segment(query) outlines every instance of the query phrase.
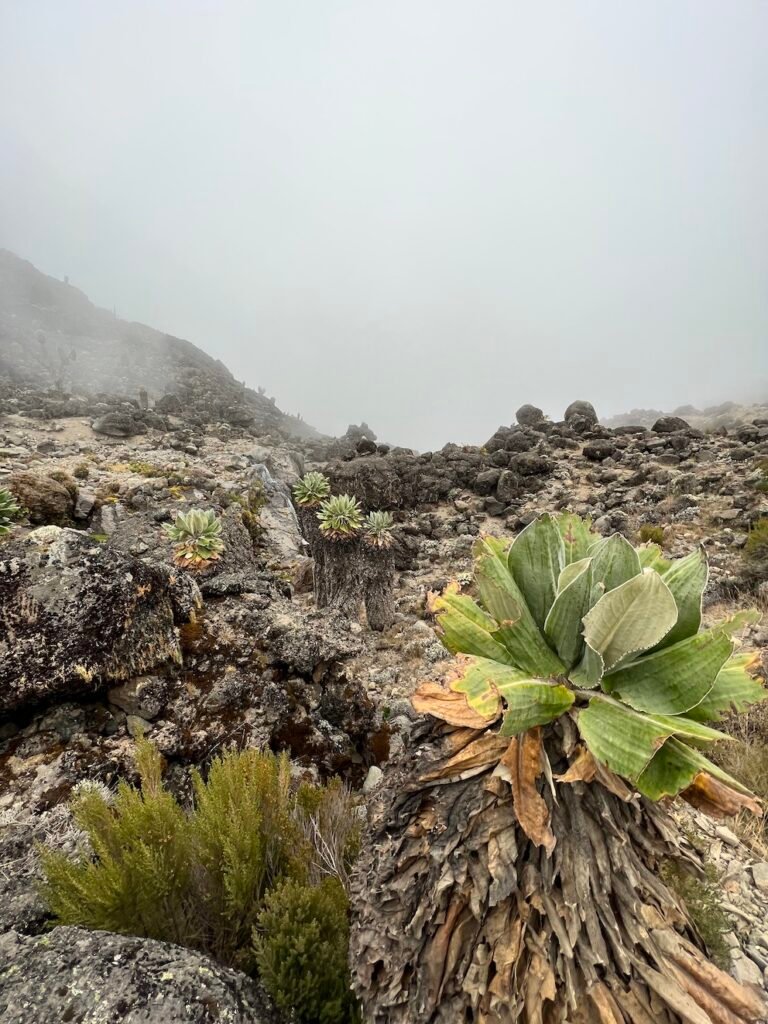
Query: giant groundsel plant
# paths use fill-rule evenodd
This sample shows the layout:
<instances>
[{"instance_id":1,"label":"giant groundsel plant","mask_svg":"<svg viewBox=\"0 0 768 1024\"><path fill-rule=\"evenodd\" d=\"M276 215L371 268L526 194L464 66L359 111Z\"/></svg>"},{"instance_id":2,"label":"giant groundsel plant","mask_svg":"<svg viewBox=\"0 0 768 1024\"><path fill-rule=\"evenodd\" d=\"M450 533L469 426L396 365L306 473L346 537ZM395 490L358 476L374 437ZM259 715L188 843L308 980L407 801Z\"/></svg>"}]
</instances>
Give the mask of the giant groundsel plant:
<instances>
[{"instance_id":1,"label":"giant groundsel plant","mask_svg":"<svg viewBox=\"0 0 768 1024\"><path fill-rule=\"evenodd\" d=\"M703 939L684 906L659 874L667 862L696 876L704 866L660 800L678 795L715 816L760 807L750 793L706 757L706 748L724 736L712 726L729 709L742 709L766 695L749 671L751 656L735 650L735 636L757 615L746 611L712 628L702 629L702 595L708 576L703 550L669 562L654 545L635 548L620 535L601 539L580 517L541 515L510 543L486 536L476 542L473 590L463 594L456 583L430 601L444 644L455 654L443 683L423 683L412 699L416 708L433 716L420 721L388 796L374 812L355 877L351 942L352 980L369 1020L386 1024L736 1024L765 1020L764 1000L709 960Z\"/></svg>"},{"instance_id":2,"label":"giant groundsel plant","mask_svg":"<svg viewBox=\"0 0 768 1024\"><path fill-rule=\"evenodd\" d=\"M499 734L511 737L566 715L573 716L589 756L653 800L684 793L693 804L754 804L744 787L701 753L714 742L728 737L709 725L733 708L740 710L766 696L763 686L748 673L753 656L736 652L733 635L760 617L756 611L745 611L702 631L702 596L708 577L707 557L701 548L678 560L666 561L655 544L634 548L621 534L600 538L585 520L569 513L539 516L510 543L486 535L475 548L476 601L453 585L431 602L446 648L462 656L448 687L454 695L462 695L477 727L491 727L501 719ZM441 700L429 685L418 698L423 709L451 721L456 702Z\"/></svg>"}]
</instances>

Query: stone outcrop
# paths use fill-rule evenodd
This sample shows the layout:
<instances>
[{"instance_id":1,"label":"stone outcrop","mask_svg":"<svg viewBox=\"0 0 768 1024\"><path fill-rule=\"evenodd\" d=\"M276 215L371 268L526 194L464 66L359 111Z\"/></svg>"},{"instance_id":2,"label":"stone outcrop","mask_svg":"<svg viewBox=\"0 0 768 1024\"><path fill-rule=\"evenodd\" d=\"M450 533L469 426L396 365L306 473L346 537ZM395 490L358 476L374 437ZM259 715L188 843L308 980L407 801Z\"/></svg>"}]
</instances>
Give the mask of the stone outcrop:
<instances>
[{"instance_id":1,"label":"stone outcrop","mask_svg":"<svg viewBox=\"0 0 768 1024\"><path fill-rule=\"evenodd\" d=\"M154 940L60 926L46 935L31 937L12 931L0 936L0 1019L6 1024L39 1024L57 1021L75 1021L79 1024L267 1024L274 1020L254 982L245 975L226 968L193 951Z\"/></svg>"},{"instance_id":2,"label":"stone outcrop","mask_svg":"<svg viewBox=\"0 0 768 1024\"><path fill-rule=\"evenodd\" d=\"M61 695L92 690L105 681L126 679L181 656L176 626L193 619L200 602L199 590L191 577L168 566L150 566L74 530L46 527L2 548L0 564L0 711L4 712Z\"/></svg>"}]
</instances>

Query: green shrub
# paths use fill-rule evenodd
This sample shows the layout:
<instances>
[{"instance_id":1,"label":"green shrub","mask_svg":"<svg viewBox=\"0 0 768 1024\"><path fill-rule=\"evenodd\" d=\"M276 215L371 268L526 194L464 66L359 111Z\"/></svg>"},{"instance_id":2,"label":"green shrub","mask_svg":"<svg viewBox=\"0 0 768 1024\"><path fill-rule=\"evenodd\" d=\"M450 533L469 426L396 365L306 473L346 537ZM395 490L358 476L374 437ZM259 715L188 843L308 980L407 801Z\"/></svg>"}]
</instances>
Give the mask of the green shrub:
<instances>
[{"instance_id":1,"label":"green shrub","mask_svg":"<svg viewBox=\"0 0 768 1024\"><path fill-rule=\"evenodd\" d=\"M13 494L7 489L0 488L0 537L10 532L12 523L19 515L21 510Z\"/></svg>"},{"instance_id":2,"label":"green shrub","mask_svg":"<svg viewBox=\"0 0 768 1024\"><path fill-rule=\"evenodd\" d=\"M749 532L743 553L748 562L753 563L761 563L768 562L768 517L762 517L753 526Z\"/></svg>"},{"instance_id":3,"label":"green shrub","mask_svg":"<svg viewBox=\"0 0 768 1024\"><path fill-rule=\"evenodd\" d=\"M262 982L278 1009L287 1015L292 1012L296 1024L352 1024L361 1018L349 985L348 956L349 930L346 893L337 878L329 877L315 887L293 880L286 880L268 894L254 934L254 950Z\"/></svg>"},{"instance_id":4,"label":"green shrub","mask_svg":"<svg viewBox=\"0 0 768 1024\"><path fill-rule=\"evenodd\" d=\"M88 838L93 855L74 857L44 848L41 853L45 879L43 893L56 922L164 940L203 951L223 963L250 971L256 967L252 935L267 891L287 878L306 885L336 874L327 850L344 848L353 857L357 831L348 793L339 783L328 788L292 785L289 758L255 750L230 751L213 761L206 781L194 771L195 808L187 813L162 785L162 758L148 741L141 739L137 746L138 789L122 781L111 804L99 791L85 790L72 801L75 819ZM344 821L342 839L330 833L330 823Z\"/></svg>"},{"instance_id":5,"label":"green shrub","mask_svg":"<svg viewBox=\"0 0 768 1024\"><path fill-rule=\"evenodd\" d=\"M73 471L73 476L78 480L84 480L89 478L90 472L90 468L87 463L83 463L78 464Z\"/></svg>"},{"instance_id":6,"label":"green shrub","mask_svg":"<svg viewBox=\"0 0 768 1024\"><path fill-rule=\"evenodd\" d=\"M721 905L718 873L712 865L706 866L704 878L700 878L682 868L678 862L669 860L663 863L660 872L663 880L681 899L698 933L703 940L714 963L723 970L728 970L731 960L731 951L724 937L726 933L732 930L732 924Z\"/></svg>"},{"instance_id":7,"label":"green shrub","mask_svg":"<svg viewBox=\"0 0 768 1024\"><path fill-rule=\"evenodd\" d=\"M129 462L127 467L132 473L149 478L164 476L162 469L154 464L139 461Z\"/></svg>"},{"instance_id":8,"label":"green shrub","mask_svg":"<svg viewBox=\"0 0 768 1024\"><path fill-rule=\"evenodd\" d=\"M640 528L638 534L639 541L642 543L652 543L660 546L663 545L664 535L664 527L648 524L643 524Z\"/></svg>"}]
</instances>

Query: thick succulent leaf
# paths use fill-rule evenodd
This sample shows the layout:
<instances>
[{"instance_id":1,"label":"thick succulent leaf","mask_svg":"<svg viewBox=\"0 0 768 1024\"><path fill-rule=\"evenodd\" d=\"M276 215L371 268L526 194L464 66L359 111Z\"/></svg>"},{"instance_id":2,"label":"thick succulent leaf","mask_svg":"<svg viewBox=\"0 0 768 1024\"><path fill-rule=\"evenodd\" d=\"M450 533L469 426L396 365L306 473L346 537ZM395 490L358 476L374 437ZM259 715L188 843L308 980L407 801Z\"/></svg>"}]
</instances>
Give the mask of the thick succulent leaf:
<instances>
[{"instance_id":1,"label":"thick succulent leaf","mask_svg":"<svg viewBox=\"0 0 768 1024\"><path fill-rule=\"evenodd\" d=\"M588 748L596 759L618 774L634 782L643 772L656 751L670 734L669 728L653 721L649 716L641 715L617 703L609 702L596 697L590 701L588 707L579 712L577 722L579 730Z\"/></svg>"},{"instance_id":2,"label":"thick succulent leaf","mask_svg":"<svg viewBox=\"0 0 768 1024\"><path fill-rule=\"evenodd\" d=\"M561 594L582 572L585 566L591 565L591 558L585 557L586 558L567 564L560 574L557 587L557 595Z\"/></svg>"},{"instance_id":3,"label":"thick succulent leaf","mask_svg":"<svg viewBox=\"0 0 768 1024\"><path fill-rule=\"evenodd\" d=\"M603 678L604 664L602 656L585 643L581 660L575 670L570 672L570 678L575 685L584 688L592 689L598 686Z\"/></svg>"},{"instance_id":4,"label":"thick succulent leaf","mask_svg":"<svg viewBox=\"0 0 768 1024\"><path fill-rule=\"evenodd\" d=\"M474 579L479 591L482 605L497 623L511 623L519 621L525 612L530 617L523 595L507 565L506 555L495 542L496 538L482 537L475 545Z\"/></svg>"},{"instance_id":5,"label":"thick succulent leaf","mask_svg":"<svg viewBox=\"0 0 768 1024\"><path fill-rule=\"evenodd\" d=\"M603 595L584 619L584 637L589 646L602 657L606 673L630 655L646 651L655 646L669 631L677 620L677 608L672 594L659 575L649 569Z\"/></svg>"},{"instance_id":6,"label":"thick succulent leaf","mask_svg":"<svg viewBox=\"0 0 768 1024\"><path fill-rule=\"evenodd\" d=\"M689 717L701 722L716 722L732 711L743 712L751 705L768 698L768 691L760 680L753 678L747 670L759 664L759 657L752 652L733 656L722 668L716 677L713 687L700 703L688 712Z\"/></svg>"},{"instance_id":7,"label":"thick succulent leaf","mask_svg":"<svg viewBox=\"0 0 768 1024\"><path fill-rule=\"evenodd\" d=\"M677 560L662 574L662 578L672 593L678 608L678 618L676 624L663 640L660 646L667 647L696 634L700 627L702 615L702 595L708 579L708 563L704 550L699 548L687 556Z\"/></svg>"},{"instance_id":8,"label":"thick succulent leaf","mask_svg":"<svg viewBox=\"0 0 768 1024\"><path fill-rule=\"evenodd\" d=\"M639 576L642 571L638 554L630 543L621 534L616 534L600 541L591 548L590 553L592 560L592 576L593 584L602 586L604 592L611 591L634 577Z\"/></svg>"},{"instance_id":9,"label":"thick succulent leaf","mask_svg":"<svg viewBox=\"0 0 768 1024\"><path fill-rule=\"evenodd\" d=\"M499 690L507 706L500 731L501 735L516 735L536 726L546 724L558 718L574 704L574 693L564 685L529 679L499 686Z\"/></svg>"},{"instance_id":10,"label":"thick succulent leaf","mask_svg":"<svg viewBox=\"0 0 768 1024\"><path fill-rule=\"evenodd\" d=\"M563 541L565 562L566 567L587 557L590 547L596 539L596 535L591 528L591 521L583 519L574 513L565 512L557 516L555 520Z\"/></svg>"},{"instance_id":11,"label":"thick succulent leaf","mask_svg":"<svg viewBox=\"0 0 768 1024\"><path fill-rule=\"evenodd\" d=\"M644 771L636 781L636 785L639 791L651 799L658 800L665 796L673 797L692 784L698 773L705 772L740 793L750 793L743 785L699 752L675 737L670 737L654 756Z\"/></svg>"},{"instance_id":12,"label":"thick succulent leaf","mask_svg":"<svg viewBox=\"0 0 768 1024\"><path fill-rule=\"evenodd\" d=\"M558 584L558 594L547 617L545 624L545 634L568 670L580 659L583 650L582 621L590 606L591 582L590 566L591 560L586 558L568 565L561 573Z\"/></svg>"},{"instance_id":13,"label":"thick succulent leaf","mask_svg":"<svg viewBox=\"0 0 768 1024\"><path fill-rule=\"evenodd\" d=\"M724 633L730 637L732 637L741 632L746 626L758 623L762 617L760 612L755 608L738 611L727 619L711 627L713 631L717 630Z\"/></svg>"},{"instance_id":14,"label":"thick succulent leaf","mask_svg":"<svg viewBox=\"0 0 768 1024\"><path fill-rule=\"evenodd\" d=\"M482 657L458 658L455 666L451 667L450 677L446 680L451 691L463 695L468 703L476 713L487 718L495 717L501 707L501 695L514 685L523 681L530 681L529 677L515 668Z\"/></svg>"},{"instance_id":15,"label":"thick succulent leaf","mask_svg":"<svg viewBox=\"0 0 768 1024\"><path fill-rule=\"evenodd\" d=\"M437 621L444 646L453 653L462 653L490 659L509 665L513 664L512 656L492 635L497 629L497 623L479 607L476 602L469 597L458 593L458 586L449 586L443 594L433 600L431 607L437 614Z\"/></svg>"},{"instance_id":16,"label":"thick succulent leaf","mask_svg":"<svg viewBox=\"0 0 768 1024\"><path fill-rule=\"evenodd\" d=\"M642 568L652 568L661 573L665 572L669 568L672 563L667 559L663 557L661 547L657 544L651 543L647 543L639 546L635 549L639 557Z\"/></svg>"},{"instance_id":17,"label":"thick succulent leaf","mask_svg":"<svg viewBox=\"0 0 768 1024\"><path fill-rule=\"evenodd\" d=\"M529 676L548 677L564 674L565 667L539 631L522 593L506 563L505 552L489 538L484 538L475 545L475 578L483 604L496 620L495 640L503 645L508 654L504 664L513 664Z\"/></svg>"},{"instance_id":18,"label":"thick succulent leaf","mask_svg":"<svg viewBox=\"0 0 768 1024\"><path fill-rule=\"evenodd\" d=\"M707 631L638 659L603 678L603 689L640 711L670 715L684 714L697 706L711 690L717 676L732 653L732 642L724 633Z\"/></svg>"},{"instance_id":19,"label":"thick succulent leaf","mask_svg":"<svg viewBox=\"0 0 768 1024\"><path fill-rule=\"evenodd\" d=\"M549 514L545 513L532 522L518 535L509 551L508 562L509 568L523 594L527 605L537 626L543 631L545 621L556 595L558 578L565 564L564 544L556 522Z\"/></svg>"},{"instance_id":20,"label":"thick succulent leaf","mask_svg":"<svg viewBox=\"0 0 768 1024\"><path fill-rule=\"evenodd\" d=\"M580 711L578 717L578 728L589 749L595 757L613 771L635 783L642 774L652 758L670 736L676 735L697 743L708 743L728 737L687 718L642 714L608 697L597 695L591 699L587 708Z\"/></svg>"}]
</instances>

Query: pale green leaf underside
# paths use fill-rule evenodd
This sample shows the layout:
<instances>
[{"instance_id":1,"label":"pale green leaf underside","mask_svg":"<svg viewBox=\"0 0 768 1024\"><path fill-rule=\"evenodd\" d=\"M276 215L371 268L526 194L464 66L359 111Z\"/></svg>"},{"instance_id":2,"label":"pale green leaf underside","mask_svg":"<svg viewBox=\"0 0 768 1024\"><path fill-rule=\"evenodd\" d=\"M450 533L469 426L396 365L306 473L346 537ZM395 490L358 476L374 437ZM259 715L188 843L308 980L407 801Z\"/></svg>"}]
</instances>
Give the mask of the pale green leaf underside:
<instances>
[{"instance_id":1,"label":"pale green leaf underside","mask_svg":"<svg viewBox=\"0 0 768 1024\"><path fill-rule=\"evenodd\" d=\"M589 646L602 657L605 671L611 671L623 658L652 648L667 634L677 620L677 609L673 596L658 574L649 569L605 594L584 618L584 637Z\"/></svg>"},{"instance_id":2,"label":"pale green leaf underside","mask_svg":"<svg viewBox=\"0 0 768 1024\"><path fill-rule=\"evenodd\" d=\"M565 562L566 567L587 557L591 545L597 537L591 528L591 521L583 519L576 514L565 512L556 517L556 523L563 542Z\"/></svg>"},{"instance_id":3,"label":"pale green leaf underside","mask_svg":"<svg viewBox=\"0 0 768 1024\"><path fill-rule=\"evenodd\" d=\"M603 592L611 591L640 574L642 570L637 553L630 543L619 533L600 541L591 548L590 553L592 561L591 569L593 585L602 585Z\"/></svg>"}]
</instances>

